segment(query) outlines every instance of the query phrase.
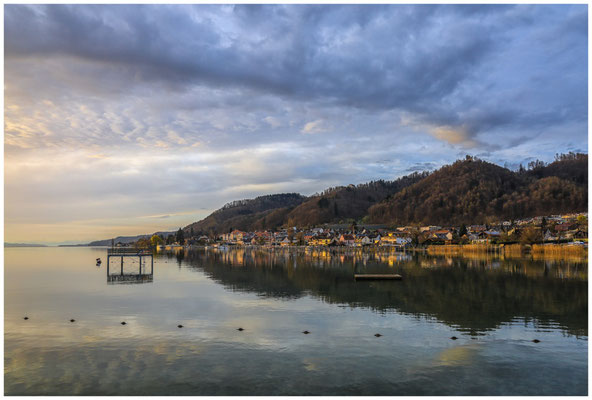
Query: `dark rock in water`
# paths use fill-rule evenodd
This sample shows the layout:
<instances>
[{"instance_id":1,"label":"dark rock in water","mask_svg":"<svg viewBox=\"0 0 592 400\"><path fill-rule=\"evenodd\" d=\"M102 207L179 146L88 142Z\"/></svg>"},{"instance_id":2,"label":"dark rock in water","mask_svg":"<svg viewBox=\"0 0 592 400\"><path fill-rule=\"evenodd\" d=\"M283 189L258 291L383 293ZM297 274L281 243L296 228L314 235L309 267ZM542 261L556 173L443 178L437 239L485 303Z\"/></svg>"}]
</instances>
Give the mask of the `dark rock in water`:
<instances>
[{"instance_id":1,"label":"dark rock in water","mask_svg":"<svg viewBox=\"0 0 592 400\"><path fill-rule=\"evenodd\" d=\"M71 324L72 323L75 322L75 319L70 319Z\"/></svg>"},{"instance_id":2,"label":"dark rock in water","mask_svg":"<svg viewBox=\"0 0 592 400\"><path fill-rule=\"evenodd\" d=\"M306 330L301 333L305 334L309 334L310 332Z\"/></svg>"},{"instance_id":3,"label":"dark rock in water","mask_svg":"<svg viewBox=\"0 0 592 400\"><path fill-rule=\"evenodd\" d=\"M236 330L240 331L244 331L245 330L241 327L240 327Z\"/></svg>"},{"instance_id":4,"label":"dark rock in water","mask_svg":"<svg viewBox=\"0 0 592 400\"><path fill-rule=\"evenodd\" d=\"M373 336L377 337L381 337L382 335L379 333L377 333Z\"/></svg>"},{"instance_id":5,"label":"dark rock in water","mask_svg":"<svg viewBox=\"0 0 592 400\"><path fill-rule=\"evenodd\" d=\"M178 328L183 328L183 325L178 325Z\"/></svg>"},{"instance_id":6,"label":"dark rock in water","mask_svg":"<svg viewBox=\"0 0 592 400\"><path fill-rule=\"evenodd\" d=\"M122 324L120 325L126 325L126 322L124 321L120 323Z\"/></svg>"},{"instance_id":7,"label":"dark rock in water","mask_svg":"<svg viewBox=\"0 0 592 400\"><path fill-rule=\"evenodd\" d=\"M536 339L535 339L531 341L535 343L540 343L540 340Z\"/></svg>"},{"instance_id":8,"label":"dark rock in water","mask_svg":"<svg viewBox=\"0 0 592 400\"><path fill-rule=\"evenodd\" d=\"M453 336L449 339L453 340L457 340L458 338L455 336Z\"/></svg>"},{"instance_id":9,"label":"dark rock in water","mask_svg":"<svg viewBox=\"0 0 592 400\"><path fill-rule=\"evenodd\" d=\"M26 315L24 318L24 320L28 320L29 319Z\"/></svg>"}]
</instances>

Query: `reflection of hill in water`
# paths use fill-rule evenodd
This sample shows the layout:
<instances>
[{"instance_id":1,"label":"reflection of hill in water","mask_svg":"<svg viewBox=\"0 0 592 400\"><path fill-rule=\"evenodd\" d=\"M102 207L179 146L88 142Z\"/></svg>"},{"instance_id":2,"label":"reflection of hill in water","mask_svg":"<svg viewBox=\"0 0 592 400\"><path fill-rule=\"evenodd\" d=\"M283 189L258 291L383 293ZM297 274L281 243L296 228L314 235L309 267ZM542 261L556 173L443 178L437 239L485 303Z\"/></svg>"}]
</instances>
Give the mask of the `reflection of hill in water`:
<instances>
[{"instance_id":1,"label":"reflection of hill in water","mask_svg":"<svg viewBox=\"0 0 592 400\"><path fill-rule=\"evenodd\" d=\"M401 261L391 258L377 260L374 256L359 257L280 253L250 250L234 250L223 252L198 250L185 253L184 258L190 267L201 270L212 279L233 290L253 292L263 296L295 298L308 294L328 303L346 304L353 307L366 307L379 312L394 311L412 315L433 317L460 330L475 334L496 328L515 319L536 319L539 326L557 325L568 333L587 337L587 264L562 264L547 265L543 262L530 260L490 261L418 257ZM354 270L361 272L396 272L404 275L404 280L395 282L353 282Z\"/></svg>"}]
</instances>

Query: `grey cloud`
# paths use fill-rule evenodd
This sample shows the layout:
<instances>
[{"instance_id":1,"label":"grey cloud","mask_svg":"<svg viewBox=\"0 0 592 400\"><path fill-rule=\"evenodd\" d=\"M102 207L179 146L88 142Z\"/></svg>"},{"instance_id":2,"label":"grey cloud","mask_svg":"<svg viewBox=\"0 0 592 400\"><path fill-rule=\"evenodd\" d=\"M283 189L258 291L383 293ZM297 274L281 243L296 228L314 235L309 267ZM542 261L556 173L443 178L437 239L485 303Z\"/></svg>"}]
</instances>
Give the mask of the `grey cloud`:
<instances>
[{"instance_id":1,"label":"grey cloud","mask_svg":"<svg viewBox=\"0 0 592 400\"><path fill-rule=\"evenodd\" d=\"M186 90L195 83L218 87L235 87L302 101L329 101L336 105L381 110L399 110L412 113L428 123L464 127L467 140L475 139L480 133L508 125L518 128L559 123L574 116L583 119L584 107L554 107L539 112L537 100L520 88L505 90L490 89L495 99L478 98L479 92L471 95L472 85L492 79L480 71L491 67L492 57L512 46L515 39L507 40L507 28L519 37L541 29L536 23L552 23L545 31L557 31L556 39L542 43L529 43L536 55L555 54L580 62L586 53L586 37L581 35L587 24L586 6L568 8L545 6L532 7L485 5L436 6L302 5L237 5L229 12L222 6L133 6L55 5L43 6L7 5L5 13L5 46L7 59L27 57L73 57L97 63L123 77L117 84L164 82L170 90ZM526 80L535 77L541 82L538 91L550 96L544 89L556 75L567 73L550 64L548 70L535 59L536 74L528 71L514 71L518 79ZM580 73L569 86L560 88L566 97L585 96L583 77ZM507 107L507 94L527 96L528 102ZM558 12L569 14L565 21L555 21L552 15ZM466 113L466 108L477 106L479 111Z\"/></svg>"},{"instance_id":2,"label":"grey cloud","mask_svg":"<svg viewBox=\"0 0 592 400\"><path fill-rule=\"evenodd\" d=\"M237 38L207 18L199 21L190 18L183 7L121 6L50 6L34 7L25 6L6 6L5 22L6 57L45 57L66 55L114 66L142 81L165 81L177 86L180 82L201 82L210 85L241 86L306 100L324 98L353 107L387 109L397 108L425 114L429 119L429 110L443 97L452 93L458 85L495 47L491 27L486 24L455 20L455 13L464 7L391 6L235 6L232 15L240 23L254 29ZM212 6L199 6L194 9L198 15L202 9L217 11ZM221 45L225 39L230 45ZM448 25L444 30L439 25Z\"/></svg>"},{"instance_id":3,"label":"grey cloud","mask_svg":"<svg viewBox=\"0 0 592 400\"><path fill-rule=\"evenodd\" d=\"M419 162L421 163L416 163L407 168L405 171L410 173L414 172L418 172L427 171L435 169L438 165L436 163L432 162Z\"/></svg>"}]
</instances>

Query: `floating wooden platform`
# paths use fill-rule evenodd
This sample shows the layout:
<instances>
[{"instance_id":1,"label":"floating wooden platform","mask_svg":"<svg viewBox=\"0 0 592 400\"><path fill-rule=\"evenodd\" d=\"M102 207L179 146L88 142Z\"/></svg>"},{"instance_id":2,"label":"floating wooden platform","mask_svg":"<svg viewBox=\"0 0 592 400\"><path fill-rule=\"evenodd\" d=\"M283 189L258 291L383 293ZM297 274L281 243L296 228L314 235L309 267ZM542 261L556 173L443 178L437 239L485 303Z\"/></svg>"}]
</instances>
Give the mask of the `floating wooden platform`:
<instances>
[{"instance_id":1,"label":"floating wooden platform","mask_svg":"<svg viewBox=\"0 0 592 400\"><path fill-rule=\"evenodd\" d=\"M402 276L398 274L354 274L354 280L402 280Z\"/></svg>"}]
</instances>

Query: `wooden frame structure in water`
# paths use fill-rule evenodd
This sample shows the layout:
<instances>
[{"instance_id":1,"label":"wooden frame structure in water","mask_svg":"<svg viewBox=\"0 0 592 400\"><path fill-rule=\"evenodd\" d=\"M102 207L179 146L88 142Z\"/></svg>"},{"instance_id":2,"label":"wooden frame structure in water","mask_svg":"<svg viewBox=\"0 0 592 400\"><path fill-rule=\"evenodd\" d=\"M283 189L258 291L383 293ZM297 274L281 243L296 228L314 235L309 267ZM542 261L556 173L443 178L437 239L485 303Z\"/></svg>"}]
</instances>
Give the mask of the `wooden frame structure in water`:
<instances>
[{"instance_id":1,"label":"wooden frame structure in water","mask_svg":"<svg viewBox=\"0 0 592 400\"><path fill-rule=\"evenodd\" d=\"M110 283L139 283L152 282L153 276L153 255L150 251L146 250L127 248L108 248L107 263L107 281ZM139 263L139 269L137 274L134 273L130 274L124 274L124 257L138 257ZM110 274L110 261L111 257L121 257L121 268L119 274ZM151 261L150 273L143 272L141 267L146 265L145 257L150 257Z\"/></svg>"}]
</instances>

